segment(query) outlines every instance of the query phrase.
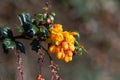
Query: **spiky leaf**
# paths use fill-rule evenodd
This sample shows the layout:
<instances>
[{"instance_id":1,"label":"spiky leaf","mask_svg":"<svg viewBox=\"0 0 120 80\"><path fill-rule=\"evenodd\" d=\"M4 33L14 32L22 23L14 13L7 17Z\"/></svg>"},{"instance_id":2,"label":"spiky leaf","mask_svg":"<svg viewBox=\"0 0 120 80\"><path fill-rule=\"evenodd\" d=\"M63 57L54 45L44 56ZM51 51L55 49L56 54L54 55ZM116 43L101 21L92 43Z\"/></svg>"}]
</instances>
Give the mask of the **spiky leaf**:
<instances>
[{"instance_id":1,"label":"spiky leaf","mask_svg":"<svg viewBox=\"0 0 120 80\"><path fill-rule=\"evenodd\" d=\"M23 13L19 15L19 19L21 23L22 26L29 23L30 21L30 14L28 13Z\"/></svg>"}]
</instances>

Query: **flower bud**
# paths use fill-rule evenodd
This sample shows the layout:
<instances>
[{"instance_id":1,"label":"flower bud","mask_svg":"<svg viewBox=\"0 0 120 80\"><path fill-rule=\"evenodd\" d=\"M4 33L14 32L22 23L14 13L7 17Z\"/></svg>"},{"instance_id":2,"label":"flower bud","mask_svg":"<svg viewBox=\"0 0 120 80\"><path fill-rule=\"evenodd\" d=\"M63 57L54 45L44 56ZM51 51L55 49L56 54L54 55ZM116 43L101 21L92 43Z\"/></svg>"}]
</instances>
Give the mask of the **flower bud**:
<instances>
[{"instance_id":1,"label":"flower bud","mask_svg":"<svg viewBox=\"0 0 120 80\"><path fill-rule=\"evenodd\" d=\"M52 54L55 53L55 48L57 48L53 45L49 47L50 54L51 52Z\"/></svg>"},{"instance_id":2,"label":"flower bud","mask_svg":"<svg viewBox=\"0 0 120 80\"><path fill-rule=\"evenodd\" d=\"M67 64L69 61L69 57L67 56L65 56L64 60Z\"/></svg>"},{"instance_id":3,"label":"flower bud","mask_svg":"<svg viewBox=\"0 0 120 80\"><path fill-rule=\"evenodd\" d=\"M69 44L69 48L72 52L73 50L74 52L75 48L74 44Z\"/></svg>"},{"instance_id":4,"label":"flower bud","mask_svg":"<svg viewBox=\"0 0 120 80\"><path fill-rule=\"evenodd\" d=\"M68 43L65 41L63 41L62 44L63 49L66 50L68 49Z\"/></svg>"},{"instance_id":5,"label":"flower bud","mask_svg":"<svg viewBox=\"0 0 120 80\"><path fill-rule=\"evenodd\" d=\"M63 53L61 51L56 54L56 55L58 59L62 59L62 57Z\"/></svg>"},{"instance_id":6,"label":"flower bud","mask_svg":"<svg viewBox=\"0 0 120 80\"><path fill-rule=\"evenodd\" d=\"M72 51L71 50L67 50L66 52L66 56L67 55L70 57L74 56L73 55Z\"/></svg>"}]
</instances>

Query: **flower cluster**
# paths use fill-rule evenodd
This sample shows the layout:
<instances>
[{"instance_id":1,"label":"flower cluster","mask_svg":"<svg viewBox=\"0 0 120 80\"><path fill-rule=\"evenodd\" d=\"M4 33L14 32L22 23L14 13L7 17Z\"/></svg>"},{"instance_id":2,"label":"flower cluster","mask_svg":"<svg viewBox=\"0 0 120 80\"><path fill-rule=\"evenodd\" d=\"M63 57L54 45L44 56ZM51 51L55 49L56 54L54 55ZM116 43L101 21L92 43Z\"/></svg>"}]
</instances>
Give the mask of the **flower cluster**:
<instances>
[{"instance_id":1,"label":"flower cluster","mask_svg":"<svg viewBox=\"0 0 120 80\"><path fill-rule=\"evenodd\" d=\"M63 31L62 25L60 24L54 24L54 26L48 30L50 31L49 38L49 42L52 42L50 41L54 42L54 45L51 45L49 48L49 52L56 55L57 58L66 62L72 61L73 52L75 51L75 44L74 46L75 40L76 40L74 36L79 34L77 32L73 32Z\"/></svg>"}]
</instances>

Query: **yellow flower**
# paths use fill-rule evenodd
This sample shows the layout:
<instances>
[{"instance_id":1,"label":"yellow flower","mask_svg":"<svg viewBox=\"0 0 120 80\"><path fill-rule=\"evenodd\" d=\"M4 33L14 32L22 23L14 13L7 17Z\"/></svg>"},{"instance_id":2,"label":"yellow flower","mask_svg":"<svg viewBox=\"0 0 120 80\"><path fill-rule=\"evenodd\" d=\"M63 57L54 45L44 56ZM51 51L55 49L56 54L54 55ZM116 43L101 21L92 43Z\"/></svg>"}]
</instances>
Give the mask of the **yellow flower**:
<instances>
[{"instance_id":1,"label":"yellow flower","mask_svg":"<svg viewBox=\"0 0 120 80\"><path fill-rule=\"evenodd\" d=\"M62 34L63 33L58 33L54 34L55 33L51 34L51 39L54 43L55 42L56 45L59 45L61 42L62 40L63 42L64 38Z\"/></svg>"},{"instance_id":2,"label":"yellow flower","mask_svg":"<svg viewBox=\"0 0 120 80\"><path fill-rule=\"evenodd\" d=\"M72 52L73 50L74 52L75 48L74 44L69 44L69 48Z\"/></svg>"},{"instance_id":3,"label":"yellow flower","mask_svg":"<svg viewBox=\"0 0 120 80\"><path fill-rule=\"evenodd\" d=\"M71 43L74 44L75 39L73 35L70 34L70 32L64 31L63 34L64 36L66 41L71 44Z\"/></svg>"},{"instance_id":4,"label":"yellow flower","mask_svg":"<svg viewBox=\"0 0 120 80\"><path fill-rule=\"evenodd\" d=\"M55 42L56 45L59 45L61 42L62 41L64 40L64 37L62 33L63 29L62 30L62 25L58 24L54 24L54 27L49 29L51 33L50 37L53 42Z\"/></svg>"},{"instance_id":5,"label":"yellow flower","mask_svg":"<svg viewBox=\"0 0 120 80\"><path fill-rule=\"evenodd\" d=\"M54 33L58 32L62 32L63 31L62 26L61 24L54 24L54 27L49 29L50 31L50 32Z\"/></svg>"}]
</instances>

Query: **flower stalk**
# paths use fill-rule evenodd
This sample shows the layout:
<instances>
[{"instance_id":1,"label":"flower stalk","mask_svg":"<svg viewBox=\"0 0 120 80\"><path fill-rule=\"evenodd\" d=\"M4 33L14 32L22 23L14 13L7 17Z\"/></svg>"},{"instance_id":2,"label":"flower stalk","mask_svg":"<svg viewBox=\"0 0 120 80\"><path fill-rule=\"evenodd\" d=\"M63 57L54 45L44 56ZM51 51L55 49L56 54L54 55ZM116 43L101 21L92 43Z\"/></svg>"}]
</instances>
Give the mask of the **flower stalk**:
<instances>
[{"instance_id":1,"label":"flower stalk","mask_svg":"<svg viewBox=\"0 0 120 80\"><path fill-rule=\"evenodd\" d=\"M18 71L16 80L19 80L20 76L22 80L24 80L23 74L22 63L22 59L20 55L18 50L16 50L17 61L18 67L17 66Z\"/></svg>"}]
</instances>

